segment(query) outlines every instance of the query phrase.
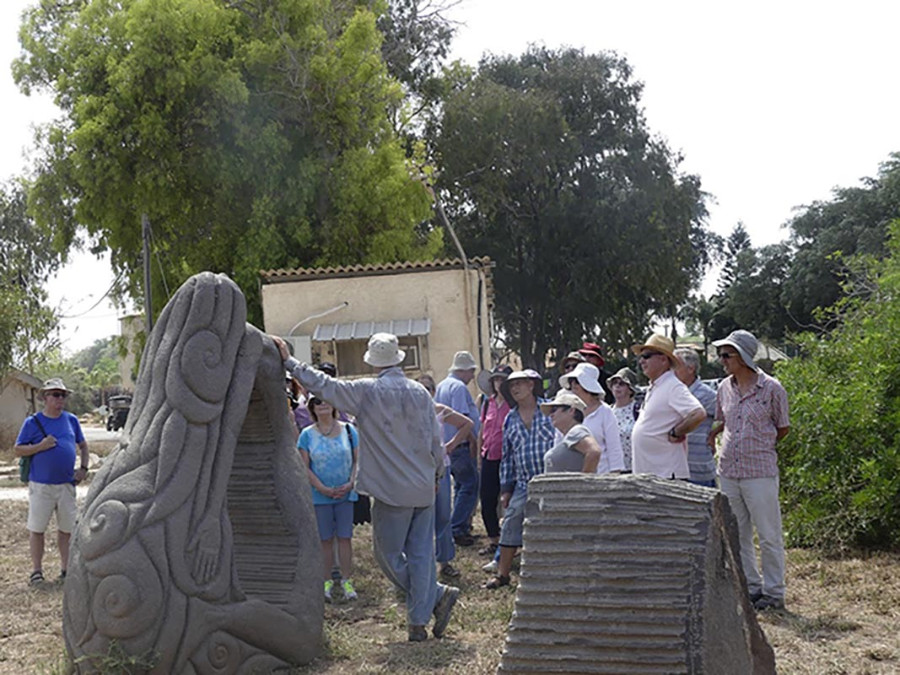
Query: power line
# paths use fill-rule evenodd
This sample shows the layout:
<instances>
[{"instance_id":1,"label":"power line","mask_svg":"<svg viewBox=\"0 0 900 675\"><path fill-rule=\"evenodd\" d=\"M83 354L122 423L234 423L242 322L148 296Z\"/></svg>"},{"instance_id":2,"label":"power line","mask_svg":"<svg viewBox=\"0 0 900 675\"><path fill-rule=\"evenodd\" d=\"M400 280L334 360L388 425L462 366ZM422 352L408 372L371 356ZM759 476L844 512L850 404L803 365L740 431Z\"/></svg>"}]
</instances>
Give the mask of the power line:
<instances>
[{"instance_id":1,"label":"power line","mask_svg":"<svg viewBox=\"0 0 900 675\"><path fill-rule=\"evenodd\" d=\"M123 273L121 270L110 286L102 296L88 309L81 313L70 315L59 315L58 318L67 320L81 317L89 313L102 303L109 295L119 282Z\"/></svg>"}]
</instances>

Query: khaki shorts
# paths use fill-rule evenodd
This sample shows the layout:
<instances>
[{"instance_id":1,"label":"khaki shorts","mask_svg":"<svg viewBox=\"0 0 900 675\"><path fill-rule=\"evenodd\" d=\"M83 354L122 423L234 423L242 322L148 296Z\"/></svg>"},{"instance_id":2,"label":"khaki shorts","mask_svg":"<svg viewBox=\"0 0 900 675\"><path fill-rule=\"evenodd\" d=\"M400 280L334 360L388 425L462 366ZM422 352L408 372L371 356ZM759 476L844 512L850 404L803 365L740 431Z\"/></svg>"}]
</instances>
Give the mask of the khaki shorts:
<instances>
[{"instance_id":1,"label":"khaki shorts","mask_svg":"<svg viewBox=\"0 0 900 675\"><path fill-rule=\"evenodd\" d=\"M45 484L31 481L29 485L29 507L27 523L27 529L32 532L41 534L45 532L54 510L57 514L57 527L60 532L71 533L75 526L77 511L75 486L69 483L59 484Z\"/></svg>"}]
</instances>

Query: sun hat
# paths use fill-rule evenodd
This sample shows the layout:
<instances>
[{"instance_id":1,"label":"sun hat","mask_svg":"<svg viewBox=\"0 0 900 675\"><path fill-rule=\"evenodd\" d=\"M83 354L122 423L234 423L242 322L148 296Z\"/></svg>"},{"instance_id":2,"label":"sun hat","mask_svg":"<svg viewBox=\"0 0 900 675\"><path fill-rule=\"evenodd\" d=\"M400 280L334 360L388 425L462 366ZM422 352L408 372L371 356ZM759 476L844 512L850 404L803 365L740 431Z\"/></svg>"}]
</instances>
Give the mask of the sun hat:
<instances>
[{"instance_id":1,"label":"sun hat","mask_svg":"<svg viewBox=\"0 0 900 675\"><path fill-rule=\"evenodd\" d=\"M510 394L510 384L512 381L526 379L533 381L533 393L535 398L539 398L543 393L543 383L542 378L539 373L531 369L512 372L502 383L500 389L502 394L512 407L516 405Z\"/></svg>"},{"instance_id":2,"label":"sun hat","mask_svg":"<svg viewBox=\"0 0 900 675\"><path fill-rule=\"evenodd\" d=\"M375 333L370 338L368 342L368 348L363 357L364 362L374 367L383 368L397 365L405 359L406 353L399 348L397 336L389 333Z\"/></svg>"},{"instance_id":3,"label":"sun hat","mask_svg":"<svg viewBox=\"0 0 900 675\"><path fill-rule=\"evenodd\" d=\"M732 332L725 338L712 343L716 347L727 345L734 347L738 352L745 365L752 370L757 371L760 369L755 365L754 358L758 349L758 340L753 334L745 330L740 329Z\"/></svg>"},{"instance_id":4,"label":"sun hat","mask_svg":"<svg viewBox=\"0 0 900 675\"><path fill-rule=\"evenodd\" d=\"M540 403L541 412L545 415L549 415L553 407L572 407L582 412L586 409L586 404L580 397L569 391L563 390L559 390L554 399L548 402Z\"/></svg>"},{"instance_id":5,"label":"sun hat","mask_svg":"<svg viewBox=\"0 0 900 675\"><path fill-rule=\"evenodd\" d=\"M603 357L601 348L598 344L586 341L578 352L584 356L593 356L599 359L599 365L603 366L605 362Z\"/></svg>"},{"instance_id":6,"label":"sun hat","mask_svg":"<svg viewBox=\"0 0 900 675\"><path fill-rule=\"evenodd\" d=\"M672 365L676 367L681 365L681 361L674 353L675 346L673 340L664 335L652 334L645 343L632 345L631 349L634 354L639 356L644 349L650 349L665 354Z\"/></svg>"},{"instance_id":7,"label":"sun hat","mask_svg":"<svg viewBox=\"0 0 900 675\"><path fill-rule=\"evenodd\" d=\"M560 368L564 369L567 363L571 361L575 361L577 363L581 363L585 362L585 357L578 351L573 351L568 353L564 359L560 363Z\"/></svg>"},{"instance_id":8,"label":"sun hat","mask_svg":"<svg viewBox=\"0 0 900 675\"><path fill-rule=\"evenodd\" d=\"M453 362L449 369L449 372L460 370L474 370L477 366L476 362L472 354L467 351L458 351L454 356Z\"/></svg>"},{"instance_id":9,"label":"sun hat","mask_svg":"<svg viewBox=\"0 0 900 675\"><path fill-rule=\"evenodd\" d=\"M611 386L617 381L621 381L628 386L632 393L637 393L637 379L635 373L629 368L625 367L616 372L616 373L608 378L607 384Z\"/></svg>"},{"instance_id":10,"label":"sun hat","mask_svg":"<svg viewBox=\"0 0 900 675\"><path fill-rule=\"evenodd\" d=\"M602 393L602 387L599 382L599 369L591 363L579 363L574 370L559 377L559 383L561 388L566 389L570 386L570 381L574 379L587 391L594 394L598 394Z\"/></svg>"},{"instance_id":11,"label":"sun hat","mask_svg":"<svg viewBox=\"0 0 900 675\"><path fill-rule=\"evenodd\" d=\"M47 391L57 390L64 391L71 394L71 390L66 387L61 378L50 378L44 382L40 390L42 394Z\"/></svg>"},{"instance_id":12,"label":"sun hat","mask_svg":"<svg viewBox=\"0 0 900 675\"><path fill-rule=\"evenodd\" d=\"M493 392L491 381L495 379L505 380L513 371L512 367L506 364L501 364L496 366L491 371L485 370L480 371L476 379L479 389L486 395L491 396Z\"/></svg>"}]
</instances>

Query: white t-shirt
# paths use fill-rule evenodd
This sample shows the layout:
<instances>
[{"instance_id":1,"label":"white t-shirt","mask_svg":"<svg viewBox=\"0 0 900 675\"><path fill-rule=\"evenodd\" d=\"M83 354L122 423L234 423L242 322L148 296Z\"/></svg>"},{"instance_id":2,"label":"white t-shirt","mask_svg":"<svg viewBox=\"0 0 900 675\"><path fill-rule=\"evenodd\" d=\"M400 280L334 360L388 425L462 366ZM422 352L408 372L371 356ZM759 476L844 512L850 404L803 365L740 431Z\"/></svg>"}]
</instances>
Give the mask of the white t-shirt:
<instances>
[{"instance_id":1,"label":"white t-shirt","mask_svg":"<svg viewBox=\"0 0 900 675\"><path fill-rule=\"evenodd\" d=\"M652 474L665 478L690 478L690 472L687 459L688 449L686 441L671 443L667 434L692 411L703 407L671 370L666 372L650 385L632 433L632 468L634 474Z\"/></svg>"}]
</instances>

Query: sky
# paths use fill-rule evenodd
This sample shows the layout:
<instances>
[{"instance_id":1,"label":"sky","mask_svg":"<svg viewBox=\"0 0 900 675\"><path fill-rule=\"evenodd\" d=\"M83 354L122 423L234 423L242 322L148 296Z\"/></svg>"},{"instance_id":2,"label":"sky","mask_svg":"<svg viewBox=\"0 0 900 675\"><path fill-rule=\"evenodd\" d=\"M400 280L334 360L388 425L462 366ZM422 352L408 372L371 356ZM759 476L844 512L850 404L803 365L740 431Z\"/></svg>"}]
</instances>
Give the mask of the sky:
<instances>
[{"instance_id":1,"label":"sky","mask_svg":"<svg viewBox=\"0 0 900 675\"><path fill-rule=\"evenodd\" d=\"M475 65L484 53L519 55L531 45L579 47L590 53L614 51L628 60L635 78L645 83L642 102L649 128L684 158L680 170L700 176L703 189L711 195L708 223L712 230L725 236L742 220L755 247L778 242L788 234L783 226L799 206L830 198L832 188L856 186L861 178L874 175L891 152L900 150L900 89L896 86L900 64L896 30L900 23L900 2L869 1L822 3L799 0L745 4L698 0L623 2L603 0L462 0L449 14L458 23L452 56ZM118 331L116 315L126 313L103 302L85 314L104 295L112 280L108 262L80 254L48 287L52 302L63 311L62 338L71 353ZM52 119L55 113L49 99L21 96L14 84L7 64L16 56L18 16L30 0L4 0L0 7L0 95L5 103L1 111L4 132L0 137L0 178L21 174L27 164L22 152L30 143L31 125ZM703 289L713 288L715 279L709 279Z\"/></svg>"}]
</instances>

